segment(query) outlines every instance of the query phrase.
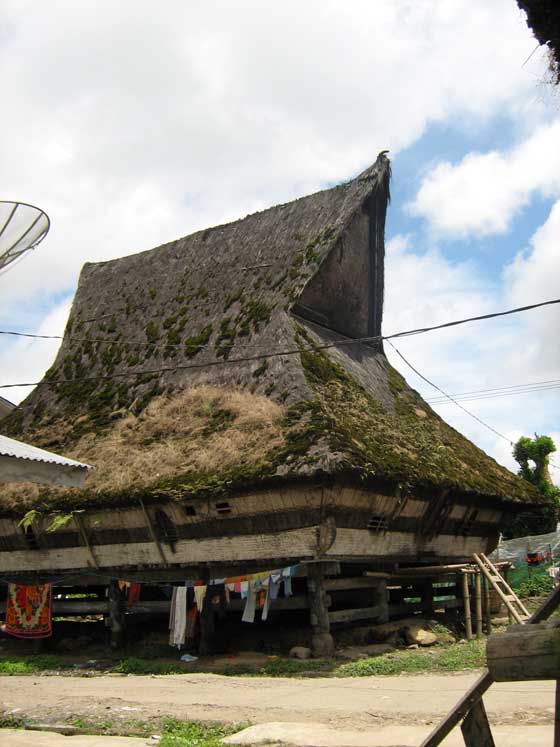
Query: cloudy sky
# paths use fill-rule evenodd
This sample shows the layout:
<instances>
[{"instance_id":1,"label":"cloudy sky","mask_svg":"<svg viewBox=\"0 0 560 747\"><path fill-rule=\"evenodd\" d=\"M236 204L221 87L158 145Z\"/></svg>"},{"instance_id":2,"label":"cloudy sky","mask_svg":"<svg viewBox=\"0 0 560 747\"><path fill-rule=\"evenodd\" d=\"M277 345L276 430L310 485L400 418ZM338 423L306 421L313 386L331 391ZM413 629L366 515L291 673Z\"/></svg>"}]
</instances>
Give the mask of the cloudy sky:
<instances>
[{"instance_id":1,"label":"cloudy sky","mask_svg":"<svg viewBox=\"0 0 560 747\"><path fill-rule=\"evenodd\" d=\"M546 83L546 60L513 0L364 0L204 1L169 0L156 6L144 1L3 0L0 27L3 127L0 155L3 171L1 199L17 199L39 205L52 217L52 231L37 251L0 278L0 324L2 329L61 334L82 264L132 253L348 179L374 161L379 151L389 148L393 166L393 198L388 219L387 291L384 327L386 333L560 297L560 96ZM559 308L554 307L496 321L480 323L400 341L397 347L424 375L452 394L560 379ZM442 416L504 464L512 466L510 440L537 432L560 438L558 390L467 401L464 405L506 438L502 438L451 404L435 406ZM0 347L1 384L38 380L53 359L57 344L1 338ZM389 358L426 397L437 395L388 348ZM0 394L20 402L28 389L0 389Z\"/></svg>"}]
</instances>

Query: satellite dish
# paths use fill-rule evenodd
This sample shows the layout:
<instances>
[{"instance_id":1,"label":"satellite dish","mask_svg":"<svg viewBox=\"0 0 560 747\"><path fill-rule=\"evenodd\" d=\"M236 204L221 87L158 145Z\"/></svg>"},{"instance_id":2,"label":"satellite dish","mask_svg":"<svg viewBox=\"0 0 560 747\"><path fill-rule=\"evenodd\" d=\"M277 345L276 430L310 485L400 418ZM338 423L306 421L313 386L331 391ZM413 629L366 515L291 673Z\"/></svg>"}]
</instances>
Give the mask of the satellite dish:
<instances>
[{"instance_id":1,"label":"satellite dish","mask_svg":"<svg viewBox=\"0 0 560 747\"><path fill-rule=\"evenodd\" d=\"M46 236L50 227L50 219L44 211L32 205L24 203L0 200L0 273L4 272L10 266L23 257L25 253L35 248Z\"/></svg>"}]
</instances>

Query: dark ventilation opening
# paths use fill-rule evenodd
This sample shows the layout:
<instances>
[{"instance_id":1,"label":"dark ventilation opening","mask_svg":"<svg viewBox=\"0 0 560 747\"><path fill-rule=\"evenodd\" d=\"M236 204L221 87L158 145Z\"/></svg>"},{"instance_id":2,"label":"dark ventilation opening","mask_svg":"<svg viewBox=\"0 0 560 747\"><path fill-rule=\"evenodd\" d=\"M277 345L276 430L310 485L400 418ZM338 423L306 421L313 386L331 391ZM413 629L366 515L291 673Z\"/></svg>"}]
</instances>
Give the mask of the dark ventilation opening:
<instances>
[{"instance_id":1,"label":"dark ventilation opening","mask_svg":"<svg viewBox=\"0 0 560 747\"><path fill-rule=\"evenodd\" d=\"M31 526L28 526L23 530L25 539L28 549L33 550L39 549L40 547L39 541L37 536Z\"/></svg>"},{"instance_id":2,"label":"dark ventilation opening","mask_svg":"<svg viewBox=\"0 0 560 747\"><path fill-rule=\"evenodd\" d=\"M387 517L379 515L373 515L370 519L367 525L367 529L373 532L377 532L386 531L388 527Z\"/></svg>"},{"instance_id":3,"label":"dark ventilation opening","mask_svg":"<svg viewBox=\"0 0 560 747\"><path fill-rule=\"evenodd\" d=\"M196 514L196 509L192 506L185 506L184 508L184 512L186 516L195 516Z\"/></svg>"},{"instance_id":4,"label":"dark ventilation opening","mask_svg":"<svg viewBox=\"0 0 560 747\"><path fill-rule=\"evenodd\" d=\"M227 514L231 513L232 509L229 503L227 502L220 502L215 504L215 507L218 514Z\"/></svg>"},{"instance_id":5,"label":"dark ventilation opening","mask_svg":"<svg viewBox=\"0 0 560 747\"><path fill-rule=\"evenodd\" d=\"M161 509L156 509L154 517L157 537L162 542L167 543L174 554L175 551L175 546L178 540L178 534L175 525L165 512Z\"/></svg>"}]
</instances>

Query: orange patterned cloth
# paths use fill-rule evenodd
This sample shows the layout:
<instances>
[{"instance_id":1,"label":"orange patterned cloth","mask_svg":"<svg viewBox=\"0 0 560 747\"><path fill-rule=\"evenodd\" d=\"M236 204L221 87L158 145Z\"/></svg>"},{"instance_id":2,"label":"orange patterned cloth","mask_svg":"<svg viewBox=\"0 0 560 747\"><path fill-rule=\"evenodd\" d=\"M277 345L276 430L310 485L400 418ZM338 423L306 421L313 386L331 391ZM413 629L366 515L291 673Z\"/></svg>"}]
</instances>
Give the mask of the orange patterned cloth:
<instances>
[{"instance_id":1,"label":"orange patterned cloth","mask_svg":"<svg viewBox=\"0 0 560 747\"><path fill-rule=\"evenodd\" d=\"M20 638L44 638L52 635L52 584L28 585L8 584L8 593L5 632Z\"/></svg>"}]
</instances>

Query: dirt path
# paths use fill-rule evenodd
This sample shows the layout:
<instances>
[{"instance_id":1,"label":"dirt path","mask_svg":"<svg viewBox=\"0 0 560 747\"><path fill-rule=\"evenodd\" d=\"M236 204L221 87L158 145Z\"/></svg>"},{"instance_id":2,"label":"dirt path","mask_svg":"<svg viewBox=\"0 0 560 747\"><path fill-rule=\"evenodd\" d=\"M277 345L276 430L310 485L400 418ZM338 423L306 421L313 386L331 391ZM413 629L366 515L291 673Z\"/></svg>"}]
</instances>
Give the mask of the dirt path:
<instances>
[{"instance_id":1,"label":"dirt path","mask_svg":"<svg viewBox=\"0 0 560 747\"><path fill-rule=\"evenodd\" d=\"M2 679L2 701L4 714L40 720L63 720L81 717L109 720L114 722L138 720L148 721L169 715L183 719L262 723L267 722L318 722L339 728L367 729L375 725L397 723L432 724L450 709L476 678L476 673L463 674L354 678L348 679L326 678L300 679L224 677L206 674L166 676L130 676L66 677L59 676L7 677ZM485 699L486 708L494 724L552 724L554 700L554 682L494 684Z\"/></svg>"}]
</instances>

